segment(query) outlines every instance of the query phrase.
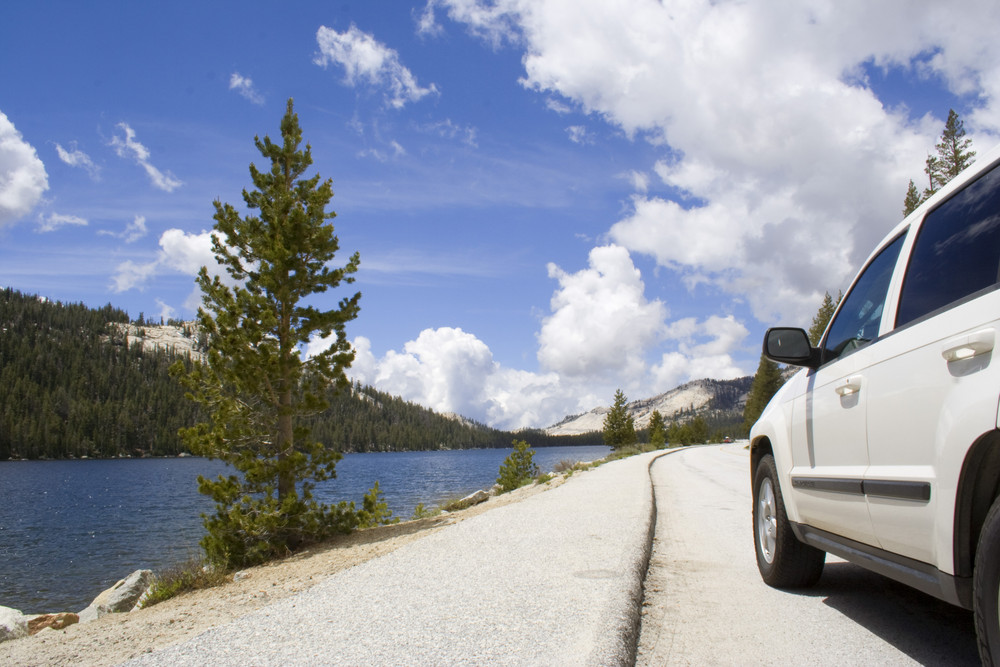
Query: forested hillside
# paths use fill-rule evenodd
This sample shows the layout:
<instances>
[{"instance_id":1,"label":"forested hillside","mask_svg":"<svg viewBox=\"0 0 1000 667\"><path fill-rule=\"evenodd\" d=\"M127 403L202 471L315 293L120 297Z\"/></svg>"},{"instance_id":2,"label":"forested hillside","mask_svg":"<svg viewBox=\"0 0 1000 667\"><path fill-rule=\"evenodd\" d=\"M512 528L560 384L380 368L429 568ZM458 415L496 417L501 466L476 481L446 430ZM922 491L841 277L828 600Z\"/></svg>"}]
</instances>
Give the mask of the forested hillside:
<instances>
[{"instance_id":1,"label":"forested hillside","mask_svg":"<svg viewBox=\"0 0 1000 667\"><path fill-rule=\"evenodd\" d=\"M182 387L166 372L176 357L162 349L143 349L141 342L128 338L118 324L129 323L129 314L110 305L94 310L80 304L64 304L6 289L0 290L0 459L144 456L172 456L183 452L177 429L202 419L197 405L185 399ZM538 431L511 433L448 417L367 387L356 386L350 391L330 395L331 409L312 419L313 438L339 451L375 451L509 447L514 437L528 440L533 446L601 444L600 433L571 438L550 436Z\"/></svg>"}]
</instances>

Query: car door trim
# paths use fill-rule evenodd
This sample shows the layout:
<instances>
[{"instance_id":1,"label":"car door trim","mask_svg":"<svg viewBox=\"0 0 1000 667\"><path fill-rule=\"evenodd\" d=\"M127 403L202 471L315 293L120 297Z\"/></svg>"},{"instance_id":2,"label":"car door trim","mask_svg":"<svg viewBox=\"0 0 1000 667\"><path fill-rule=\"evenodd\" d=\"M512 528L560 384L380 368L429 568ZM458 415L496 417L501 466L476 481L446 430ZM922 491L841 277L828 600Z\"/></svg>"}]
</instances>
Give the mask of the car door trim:
<instances>
[{"instance_id":1,"label":"car door trim","mask_svg":"<svg viewBox=\"0 0 1000 667\"><path fill-rule=\"evenodd\" d=\"M923 481L865 479L855 478L841 478L792 476L792 488L809 491L821 491L854 495L863 495L881 498L923 502L929 502L931 497L931 486L929 482Z\"/></svg>"}]
</instances>

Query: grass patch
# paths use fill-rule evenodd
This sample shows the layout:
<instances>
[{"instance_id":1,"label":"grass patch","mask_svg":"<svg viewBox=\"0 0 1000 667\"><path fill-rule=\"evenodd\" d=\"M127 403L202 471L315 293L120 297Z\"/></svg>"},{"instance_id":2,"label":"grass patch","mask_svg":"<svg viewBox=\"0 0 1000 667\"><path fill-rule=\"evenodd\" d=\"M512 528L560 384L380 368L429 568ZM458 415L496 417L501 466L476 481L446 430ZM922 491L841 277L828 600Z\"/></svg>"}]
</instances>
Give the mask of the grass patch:
<instances>
[{"instance_id":1,"label":"grass patch","mask_svg":"<svg viewBox=\"0 0 1000 667\"><path fill-rule=\"evenodd\" d=\"M205 589L217 586L229 581L230 577L228 572L222 569L210 567L201 557L191 557L186 561L170 567L156 576L149 593L142 604L144 609L186 592Z\"/></svg>"}]
</instances>

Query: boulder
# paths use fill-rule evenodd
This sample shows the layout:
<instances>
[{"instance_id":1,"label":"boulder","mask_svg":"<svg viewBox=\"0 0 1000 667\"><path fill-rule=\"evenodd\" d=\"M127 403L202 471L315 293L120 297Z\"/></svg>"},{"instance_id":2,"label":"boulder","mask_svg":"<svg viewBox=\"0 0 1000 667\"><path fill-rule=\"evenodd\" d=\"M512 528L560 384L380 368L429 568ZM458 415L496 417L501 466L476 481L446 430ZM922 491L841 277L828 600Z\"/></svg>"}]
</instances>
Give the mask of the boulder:
<instances>
[{"instance_id":1,"label":"boulder","mask_svg":"<svg viewBox=\"0 0 1000 667\"><path fill-rule=\"evenodd\" d=\"M28 619L18 610L7 607L0 606L0 642L12 639L23 637L28 635Z\"/></svg>"},{"instance_id":2,"label":"boulder","mask_svg":"<svg viewBox=\"0 0 1000 667\"><path fill-rule=\"evenodd\" d=\"M99 594L90 605L79 613L79 622L86 623L111 613L127 612L133 609L140 598L153 582L154 576L151 570L137 570L125 579L118 581L115 585Z\"/></svg>"},{"instance_id":3,"label":"boulder","mask_svg":"<svg viewBox=\"0 0 1000 667\"><path fill-rule=\"evenodd\" d=\"M490 495L487 491L479 490L453 503L449 507L450 510L456 510L465 509L483 502L489 499Z\"/></svg>"},{"instance_id":4,"label":"boulder","mask_svg":"<svg viewBox=\"0 0 1000 667\"><path fill-rule=\"evenodd\" d=\"M27 623L29 634L33 635L47 628L57 630L61 630L68 626L79 622L79 615L67 612L53 614L43 614L30 619Z\"/></svg>"}]
</instances>

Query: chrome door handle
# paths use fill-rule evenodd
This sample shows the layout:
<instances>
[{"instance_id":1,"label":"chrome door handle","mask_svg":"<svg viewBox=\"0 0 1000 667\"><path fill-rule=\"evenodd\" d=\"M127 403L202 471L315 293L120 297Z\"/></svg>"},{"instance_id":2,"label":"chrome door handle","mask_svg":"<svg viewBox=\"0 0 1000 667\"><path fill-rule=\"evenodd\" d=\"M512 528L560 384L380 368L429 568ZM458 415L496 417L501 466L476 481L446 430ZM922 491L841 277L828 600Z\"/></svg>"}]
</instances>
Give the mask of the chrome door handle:
<instances>
[{"instance_id":1,"label":"chrome door handle","mask_svg":"<svg viewBox=\"0 0 1000 667\"><path fill-rule=\"evenodd\" d=\"M993 327L954 338L945 343L941 353L943 358L949 362L967 359L992 351L995 345L995 331Z\"/></svg>"},{"instance_id":2,"label":"chrome door handle","mask_svg":"<svg viewBox=\"0 0 1000 667\"><path fill-rule=\"evenodd\" d=\"M843 397L856 393L861 390L863 377L861 376L851 376L843 380L837 385L835 390L837 394Z\"/></svg>"}]
</instances>

